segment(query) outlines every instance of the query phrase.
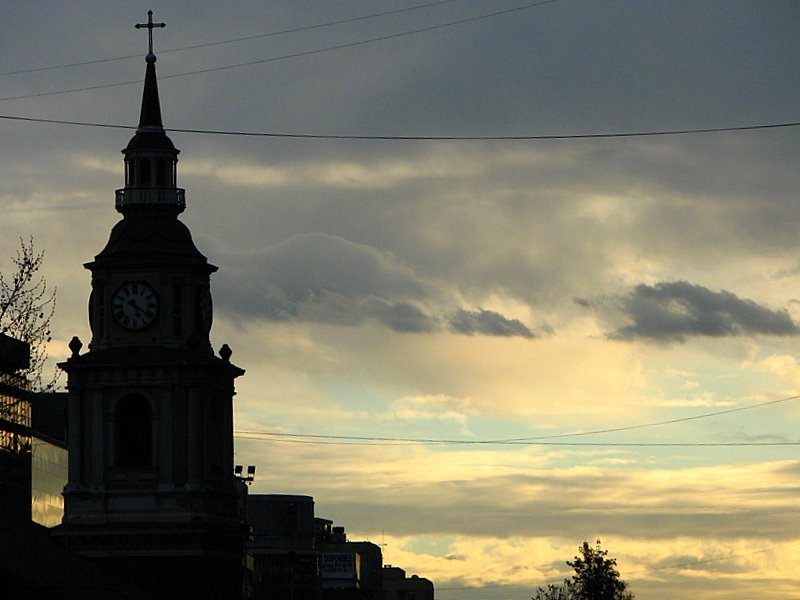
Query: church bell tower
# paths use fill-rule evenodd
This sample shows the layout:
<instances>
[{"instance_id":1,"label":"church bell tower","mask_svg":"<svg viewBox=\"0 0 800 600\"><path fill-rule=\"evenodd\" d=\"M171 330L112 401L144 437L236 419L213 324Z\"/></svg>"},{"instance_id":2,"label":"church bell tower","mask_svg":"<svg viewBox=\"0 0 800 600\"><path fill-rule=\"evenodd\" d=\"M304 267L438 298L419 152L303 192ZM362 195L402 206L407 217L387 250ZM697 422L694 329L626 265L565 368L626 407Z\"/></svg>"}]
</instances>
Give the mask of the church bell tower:
<instances>
[{"instance_id":1,"label":"church bell tower","mask_svg":"<svg viewBox=\"0 0 800 600\"><path fill-rule=\"evenodd\" d=\"M177 217L186 207L184 190L177 186L178 151L163 128L152 44L153 21L151 12L147 26L150 39L138 129L124 150L124 188L116 190L115 207L123 218L115 225L105 248L86 267L92 275L89 317L92 336L86 353L77 337L70 343L71 357L59 365L68 374L69 479L64 491L66 513L58 534L71 549L170 597L227 599L241 597L243 536L239 511L241 483L233 474L233 410L234 380L245 372L230 362L231 351L225 344L215 356L209 338L212 321L211 274L217 270L197 249L187 228Z\"/></svg>"}]
</instances>

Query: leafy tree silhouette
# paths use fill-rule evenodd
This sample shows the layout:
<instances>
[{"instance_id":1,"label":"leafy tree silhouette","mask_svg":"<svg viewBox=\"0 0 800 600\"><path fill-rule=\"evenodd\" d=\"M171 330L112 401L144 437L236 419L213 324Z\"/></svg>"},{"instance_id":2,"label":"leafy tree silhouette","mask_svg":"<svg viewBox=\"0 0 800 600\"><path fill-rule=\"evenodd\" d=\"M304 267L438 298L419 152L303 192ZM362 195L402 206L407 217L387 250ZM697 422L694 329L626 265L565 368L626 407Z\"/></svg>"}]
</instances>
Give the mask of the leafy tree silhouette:
<instances>
[{"instance_id":1,"label":"leafy tree silhouette","mask_svg":"<svg viewBox=\"0 0 800 600\"><path fill-rule=\"evenodd\" d=\"M627 584L620 579L620 574L616 567L617 562L615 558L607 558L608 551L601 548L601 543L599 539L593 549L585 540L579 550L580 555L575 557L574 561L567 561L568 566L572 566L576 573L572 578L573 585L575 589L573 600L633 600L633 594L626 592Z\"/></svg>"},{"instance_id":2,"label":"leafy tree silhouette","mask_svg":"<svg viewBox=\"0 0 800 600\"><path fill-rule=\"evenodd\" d=\"M574 586L570 580L565 580L563 584L558 585L554 584L549 584L546 589L539 587L536 593L532 598L532 600L572 600L577 597L574 594Z\"/></svg>"},{"instance_id":3,"label":"leafy tree silhouette","mask_svg":"<svg viewBox=\"0 0 800 600\"><path fill-rule=\"evenodd\" d=\"M579 555L572 561L566 563L576 571L571 580L567 579L560 585L550 584L546 589L540 587L531 600L634 600L634 595L627 591L627 584L620 579L620 574L616 567L617 562L615 558L607 558L608 551L601 548L601 543L599 539L593 548L585 541L579 549Z\"/></svg>"}]
</instances>

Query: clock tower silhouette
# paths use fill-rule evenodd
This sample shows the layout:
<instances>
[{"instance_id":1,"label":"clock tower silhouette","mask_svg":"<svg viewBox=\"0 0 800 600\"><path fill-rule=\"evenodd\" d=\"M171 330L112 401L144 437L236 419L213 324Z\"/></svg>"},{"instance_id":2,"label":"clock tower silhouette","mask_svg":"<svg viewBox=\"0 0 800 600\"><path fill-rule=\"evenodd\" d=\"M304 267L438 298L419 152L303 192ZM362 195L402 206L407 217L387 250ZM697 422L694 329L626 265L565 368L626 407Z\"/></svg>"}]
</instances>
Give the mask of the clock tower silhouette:
<instances>
[{"instance_id":1,"label":"clock tower silhouette","mask_svg":"<svg viewBox=\"0 0 800 600\"><path fill-rule=\"evenodd\" d=\"M107 245L86 267L93 275L88 317L93 335L85 353L77 337L70 344L72 355L59 365L67 374L69 474L64 490L65 516L56 534L70 550L91 558L153 592L156 597L215 599L242 598L244 545L242 481L233 474L233 408L234 380L245 372L230 362L231 351L225 344L215 356L209 338L212 321L210 275L217 270L197 249L187 228L177 217L185 208L185 191L177 186L178 151L163 129L152 42L153 21L150 12L147 26L150 39L138 129L124 150L125 186L116 191L115 205L122 218L113 228Z\"/></svg>"}]
</instances>

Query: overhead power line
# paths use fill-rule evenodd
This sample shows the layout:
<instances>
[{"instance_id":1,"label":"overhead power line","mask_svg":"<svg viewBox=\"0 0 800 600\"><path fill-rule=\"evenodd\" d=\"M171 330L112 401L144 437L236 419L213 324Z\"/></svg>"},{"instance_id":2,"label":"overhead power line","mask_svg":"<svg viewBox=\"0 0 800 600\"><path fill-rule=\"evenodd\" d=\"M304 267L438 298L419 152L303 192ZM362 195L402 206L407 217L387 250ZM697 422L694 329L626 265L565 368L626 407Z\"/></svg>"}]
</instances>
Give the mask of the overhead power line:
<instances>
[{"instance_id":1,"label":"overhead power line","mask_svg":"<svg viewBox=\"0 0 800 600\"><path fill-rule=\"evenodd\" d=\"M464 1L462 0L438 0L438 1L382 12L303 26L228 39L209 42L174 48L159 50L159 54L165 54L230 44L307 31L399 14L446 4ZM39 67L35 67L11 71L0 72L0 76L14 75L56 70L121 61L137 58L141 58L141 53L127 55Z\"/></svg>"},{"instance_id":2,"label":"overhead power line","mask_svg":"<svg viewBox=\"0 0 800 600\"><path fill-rule=\"evenodd\" d=\"M168 75L160 75L159 80L170 79L240 68L317 54L369 44L447 28L481 20L491 18L557 2L559 0L541 0L519 6L425 27L331 46L245 62L201 69ZM14 96L2 97L0 101L24 99L72 93L139 84L141 80L128 81L97 85Z\"/></svg>"},{"instance_id":3,"label":"overhead power line","mask_svg":"<svg viewBox=\"0 0 800 600\"><path fill-rule=\"evenodd\" d=\"M221 130L186 128L165 128L167 132L227 136L301 139L332 140L397 141L536 141L651 137L745 131L753 131L799 127L800 121L738 126L709 128L671 129L623 132L607 132L580 134L546 134L495 136L442 136L424 135L414 136L334 134L322 134ZM137 126L129 125L29 117L14 115L0 115L0 119L5 120L35 123L89 127L134 130Z\"/></svg>"},{"instance_id":4,"label":"overhead power line","mask_svg":"<svg viewBox=\"0 0 800 600\"><path fill-rule=\"evenodd\" d=\"M788 442L688 442L684 443L680 442L573 442L519 441L517 442L474 442L478 444L490 444L510 446L597 447L668 448L679 447L683 448L706 447L800 447L800 441ZM437 442L432 440L408 441L404 442L344 441L335 441L315 439L298 439L316 436L301 435L297 438L287 438L287 434L272 432L247 432L235 431L233 436L242 439L251 439L265 441L271 437L276 438L269 440L284 443L324 445L355 446L396 446L419 445L470 445L470 441L454 442Z\"/></svg>"},{"instance_id":5,"label":"overhead power line","mask_svg":"<svg viewBox=\"0 0 800 600\"><path fill-rule=\"evenodd\" d=\"M661 421L642 424L582 432L569 433L529 438L521 438L506 440L524 442L539 439L551 439L592 435L620 432L686 422L710 418L764 407L788 402L800 399L800 395L796 395L736 408L726 409L690 416ZM788 445L793 445L796 443L792 443Z\"/></svg>"},{"instance_id":6,"label":"overhead power line","mask_svg":"<svg viewBox=\"0 0 800 600\"><path fill-rule=\"evenodd\" d=\"M344 43L319 49L300 52L282 56L239 63L217 67L213 67L161 77L162 79L167 78L182 77L192 75L251 66L291 58L311 55L329 51L350 48L359 46L443 29L455 26L504 15L510 14L524 10L557 2L559 0L540 0L534 2L511 8L491 12L425 27L375 37L357 41Z\"/></svg>"},{"instance_id":7,"label":"overhead power line","mask_svg":"<svg viewBox=\"0 0 800 600\"><path fill-rule=\"evenodd\" d=\"M782 550L792 547L800 546L800 543L791 543L742 553L723 556L707 559L702 559L676 564L657 567L645 567L649 571L657 571L683 569L689 567L731 560L739 558ZM641 569L630 572L633 574L639 573Z\"/></svg>"},{"instance_id":8,"label":"overhead power line","mask_svg":"<svg viewBox=\"0 0 800 600\"><path fill-rule=\"evenodd\" d=\"M800 395L797 395L740 407L662 421L605 429L522 438L511 438L480 440L468 440L425 438L411 438L291 433L250 430L235 430L234 434L238 437L253 439L271 439L277 441L300 443L313 443L339 445L407 445L411 444L424 445L526 445L549 446L596 446L619 447L765 447L800 446L800 441L760 442L593 442L579 442L551 441L561 438L584 436L634 430L711 418L788 402L800 399Z\"/></svg>"}]
</instances>

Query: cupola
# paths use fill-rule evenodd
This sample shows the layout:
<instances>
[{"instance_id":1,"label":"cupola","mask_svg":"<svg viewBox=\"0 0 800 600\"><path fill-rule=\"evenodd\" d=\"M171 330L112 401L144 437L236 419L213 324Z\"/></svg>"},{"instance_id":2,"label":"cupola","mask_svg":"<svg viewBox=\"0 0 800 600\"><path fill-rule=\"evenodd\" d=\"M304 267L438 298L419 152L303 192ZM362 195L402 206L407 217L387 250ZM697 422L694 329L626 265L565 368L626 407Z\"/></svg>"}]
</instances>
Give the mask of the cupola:
<instances>
[{"instance_id":1,"label":"cupola","mask_svg":"<svg viewBox=\"0 0 800 600\"><path fill-rule=\"evenodd\" d=\"M185 191L177 186L177 166L179 150L175 147L163 128L155 67L156 57L152 50L152 28L164 25L152 23L152 11L147 24L141 26L150 28L150 47L146 59L146 71L139 123L135 134L123 151L125 166L125 187L116 191L116 210L125 215L134 212L156 212L177 215L185 209Z\"/></svg>"}]
</instances>

